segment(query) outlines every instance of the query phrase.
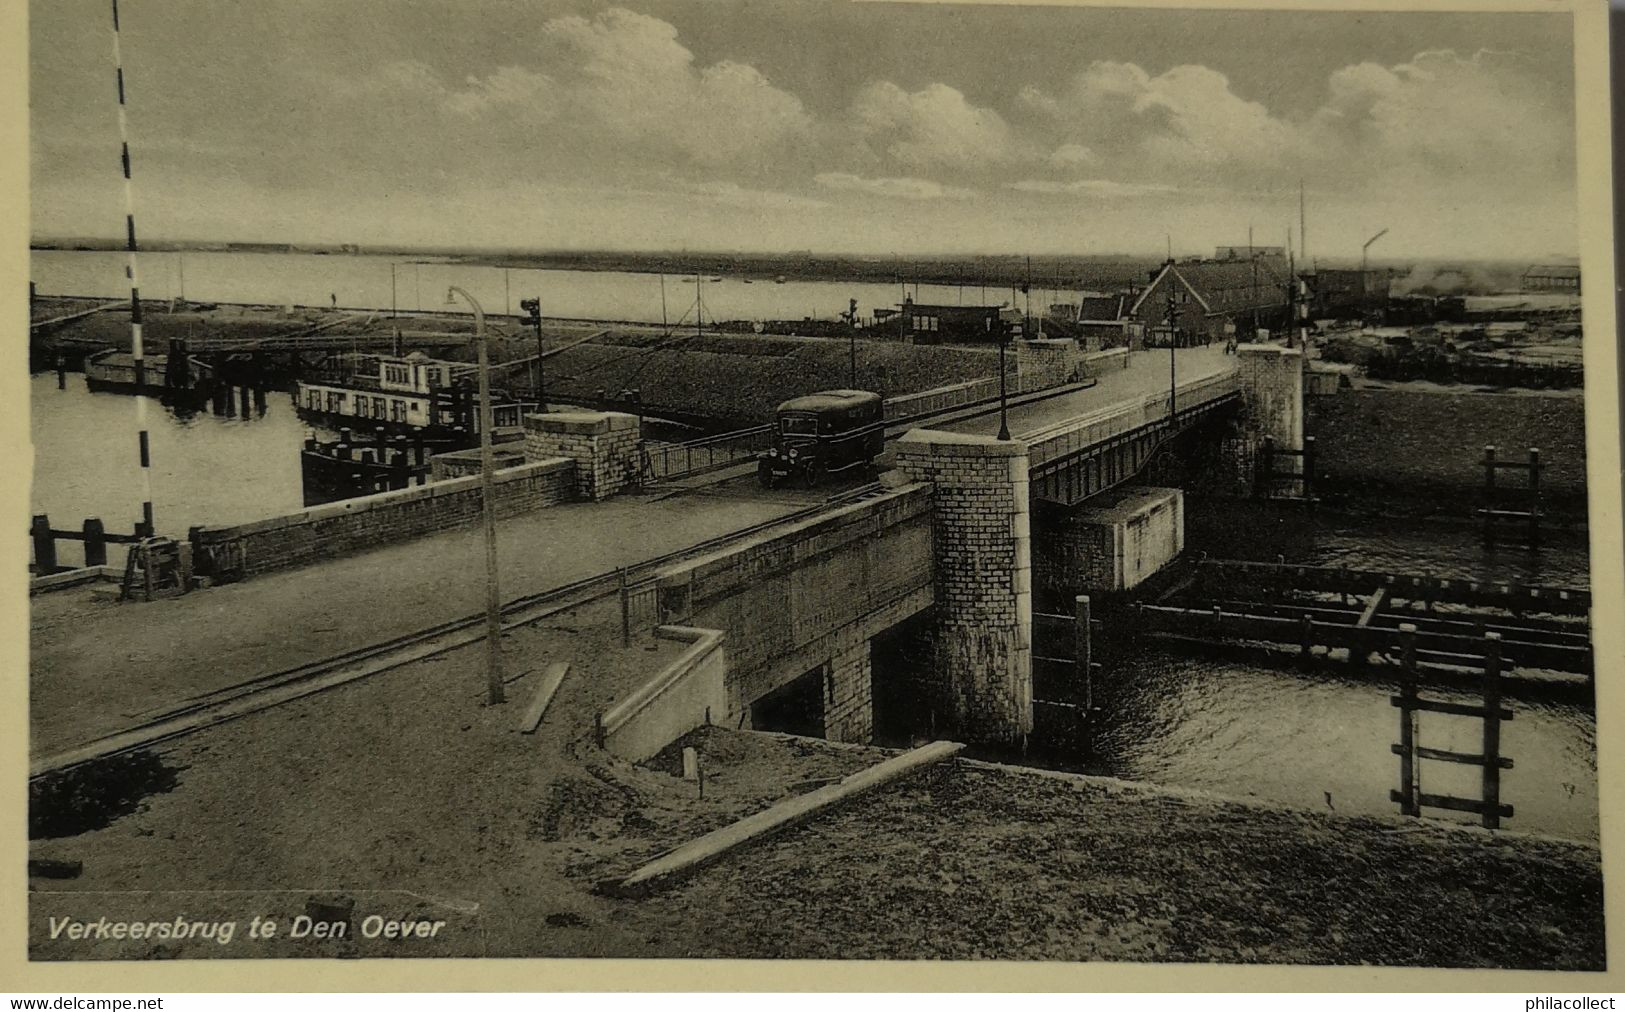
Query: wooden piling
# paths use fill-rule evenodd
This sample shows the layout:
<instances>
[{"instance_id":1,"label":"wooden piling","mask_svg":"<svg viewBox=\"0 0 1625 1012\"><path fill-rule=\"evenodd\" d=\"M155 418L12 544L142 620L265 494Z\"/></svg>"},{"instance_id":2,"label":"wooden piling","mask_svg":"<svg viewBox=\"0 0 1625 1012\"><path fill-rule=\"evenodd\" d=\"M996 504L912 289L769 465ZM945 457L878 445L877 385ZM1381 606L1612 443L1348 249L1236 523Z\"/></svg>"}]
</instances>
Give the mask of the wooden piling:
<instances>
[{"instance_id":1,"label":"wooden piling","mask_svg":"<svg viewBox=\"0 0 1625 1012\"><path fill-rule=\"evenodd\" d=\"M1415 761L1418 712L1414 704L1417 699L1416 626L1408 622L1399 626L1402 669L1400 691L1402 703L1400 707L1400 794L1401 814L1409 816L1420 816L1419 797L1420 789Z\"/></svg>"},{"instance_id":2,"label":"wooden piling","mask_svg":"<svg viewBox=\"0 0 1625 1012\"><path fill-rule=\"evenodd\" d=\"M98 518L88 518L83 521L82 532L84 551L84 563L87 567L107 565L105 530L102 520Z\"/></svg>"},{"instance_id":3,"label":"wooden piling","mask_svg":"<svg viewBox=\"0 0 1625 1012\"><path fill-rule=\"evenodd\" d=\"M1307 435L1304 439L1302 458L1302 470L1301 485L1303 498L1307 500L1313 498L1317 446L1316 437Z\"/></svg>"},{"instance_id":4,"label":"wooden piling","mask_svg":"<svg viewBox=\"0 0 1625 1012\"><path fill-rule=\"evenodd\" d=\"M1260 455L1260 461L1257 471L1257 486L1254 493L1260 497L1268 497L1273 490L1275 446L1273 436L1264 436Z\"/></svg>"},{"instance_id":5,"label":"wooden piling","mask_svg":"<svg viewBox=\"0 0 1625 1012\"><path fill-rule=\"evenodd\" d=\"M50 575L57 571L55 540L51 530L47 514L33 515L30 530L30 536L32 540L35 563L35 574L40 575Z\"/></svg>"},{"instance_id":6,"label":"wooden piling","mask_svg":"<svg viewBox=\"0 0 1625 1012\"><path fill-rule=\"evenodd\" d=\"M1091 617L1091 598L1087 595L1077 595L1075 599L1074 626L1075 688L1074 698L1082 705L1086 712L1092 707L1092 649L1090 621Z\"/></svg>"},{"instance_id":7,"label":"wooden piling","mask_svg":"<svg viewBox=\"0 0 1625 1012\"><path fill-rule=\"evenodd\" d=\"M1482 785L1483 807L1481 813L1481 824L1486 828L1499 829L1501 812L1500 795L1500 774L1502 767L1500 752L1501 669L1502 665L1500 634L1488 631L1485 635L1485 659L1483 693L1485 714L1483 719L1482 742Z\"/></svg>"}]
</instances>

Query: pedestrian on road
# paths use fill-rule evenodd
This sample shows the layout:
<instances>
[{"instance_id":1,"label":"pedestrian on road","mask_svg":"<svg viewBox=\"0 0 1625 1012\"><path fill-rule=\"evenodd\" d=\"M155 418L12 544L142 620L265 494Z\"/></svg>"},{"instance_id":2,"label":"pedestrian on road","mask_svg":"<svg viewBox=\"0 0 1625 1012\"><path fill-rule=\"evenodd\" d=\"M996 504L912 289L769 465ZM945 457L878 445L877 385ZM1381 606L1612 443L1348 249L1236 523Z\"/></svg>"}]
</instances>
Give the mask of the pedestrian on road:
<instances>
[{"instance_id":1,"label":"pedestrian on road","mask_svg":"<svg viewBox=\"0 0 1625 1012\"><path fill-rule=\"evenodd\" d=\"M336 293L332 293L330 296L332 307L332 309L336 310Z\"/></svg>"}]
</instances>

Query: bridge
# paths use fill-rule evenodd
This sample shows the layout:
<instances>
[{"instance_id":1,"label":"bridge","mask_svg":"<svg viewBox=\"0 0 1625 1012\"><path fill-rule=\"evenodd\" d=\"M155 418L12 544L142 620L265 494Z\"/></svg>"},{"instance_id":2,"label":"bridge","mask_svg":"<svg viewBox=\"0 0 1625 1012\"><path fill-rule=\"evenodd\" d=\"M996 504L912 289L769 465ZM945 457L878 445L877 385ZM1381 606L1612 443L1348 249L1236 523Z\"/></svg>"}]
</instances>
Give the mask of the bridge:
<instances>
[{"instance_id":1,"label":"bridge","mask_svg":"<svg viewBox=\"0 0 1625 1012\"><path fill-rule=\"evenodd\" d=\"M1141 352L1091 386L1019 403L1008 411L1013 440L998 440L998 408L974 401L933 428L904 430L888 447L882 481L833 490L766 490L727 467L689 481L639 487L637 419L592 411L528 417L524 464L498 473L499 557L511 625L575 607L631 642L684 629L711 630L673 666L653 673L635 708L608 708L600 732L607 747L633 757L664 746L672 729L711 721L767 727L788 708L812 706L819 731L835 740L868 741L886 699L907 698L937 729L988 742L1017 742L1032 730L1032 543L1052 535L1034 517L1034 501L1074 507L1129 480L1170 437L1245 407L1252 435L1293 445L1293 381L1301 407L1301 366L1294 351L1244 347L1239 357L1201 348L1179 351L1171 406L1166 352ZM323 506L257 523L189 532L198 571L237 580L150 606L98 607L84 601L89 592L41 594L33 607L33 760L40 772L175 735L477 640L483 580L477 533L463 526L478 516L478 478L462 478ZM873 658L912 644L930 650L933 675L906 686L876 678ZM574 662L590 673L590 652Z\"/></svg>"}]
</instances>

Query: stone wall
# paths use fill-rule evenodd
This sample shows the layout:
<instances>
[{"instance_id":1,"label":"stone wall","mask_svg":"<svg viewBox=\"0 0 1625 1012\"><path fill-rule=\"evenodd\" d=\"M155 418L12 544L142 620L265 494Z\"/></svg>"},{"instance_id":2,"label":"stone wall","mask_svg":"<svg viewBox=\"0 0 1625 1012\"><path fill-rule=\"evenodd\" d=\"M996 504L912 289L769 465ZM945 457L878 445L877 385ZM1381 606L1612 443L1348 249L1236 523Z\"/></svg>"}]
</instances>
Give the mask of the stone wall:
<instances>
[{"instance_id":1,"label":"stone wall","mask_svg":"<svg viewBox=\"0 0 1625 1012\"><path fill-rule=\"evenodd\" d=\"M717 630L664 626L655 629L656 637L687 644L681 655L601 716L604 748L631 763L646 760L676 739L710 720L720 720L727 706L726 691L727 662L723 635Z\"/></svg>"},{"instance_id":2,"label":"stone wall","mask_svg":"<svg viewBox=\"0 0 1625 1012\"><path fill-rule=\"evenodd\" d=\"M601 500L620 491L639 478L641 426L636 416L614 412L551 412L525 416L525 456L531 460L568 456L576 462L577 495L582 499L592 501Z\"/></svg>"},{"instance_id":3,"label":"stone wall","mask_svg":"<svg viewBox=\"0 0 1625 1012\"><path fill-rule=\"evenodd\" d=\"M481 480L478 475L345 500L247 524L193 529L193 541L198 573L219 581L242 578L328 560L339 555L405 541L478 522L482 514ZM512 517L574 498L576 484L574 460L550 459L509 468L495 474L495 511L498 517Z\"/></svg>"},{"instance_id":4,"label":"stone wall","mask_svg":"<svg viewBox=\"0 0 1625 1012\"><path fill-rule=\"evenodd\" d=\"M1498 391L1485 393L1434 389L1356 388L1308 400L1307 431L1317 439L1317 486L1323 495L1375 501L1409 499L1419 506L1430 503L1440 511L1468 512L1482 504L1484 446L1495 445L1500 459L1524 461L1531 446L1541 449L1543 496L1548 507L1579 515L1587 508L1584 398L1575 394ZM1496 480L1507 487L1527 486L1522 474L1502 471Z\"/></svg>"},{"instance_id":5,"label":"stone wall","mask_svg":"<svg viewBox=\"0 0 1625 1012\"><path fill-rule=\"evenodd\" d=\"M1013 346L1017 377L1016 390L1023 392L1037 391L1075 381L1081 375L1084 352L1075 340L1067 339L1045 338L1015 341Z\"/></svg>"},{"instance_id":6,"label":"stone wall","mask_svg":"<svg viewBox=\"0 0 1625 1012\"><path fill-rule=\"evenodd\" d=\"M867 733L871 711L866 658L870 638L929 607L933 601L931 489L911 485L780 528L707 556L673 565L657 575L658 621L720 629L727 635L729 662L727 694L729 726L748 725L750 704L807 672L826 666L826 724L845 741Z\"/></svg>"},{"instance_id":7,"label":"stone wall","mask_svg":"<svg viewBox=\"0 0 1625 1012\"><path fill-rule=\"evenodd\" d=\"M430 457L430 481L439 481L479 474L481 469L481 451L477 448L435 454ZM494 446L493 451L493 469L500 470L520 465L527 462L523 450L507 446Z\"/></svg>"},{"instance_id":8,"label":"stone wall","mask_svg":"<svg viewBox=\"0 0 1625 1012\"><path fill-rule=\"evenodd\" d=\"M1027 446L1022 442L916 429L897 441L896 464L909 480L933 484L933 548L937 600L934 698L928 701L949 733L975 741L1011 743L1021 741L1032 730L1032 601Z\"/></svg>"}]
</instances>

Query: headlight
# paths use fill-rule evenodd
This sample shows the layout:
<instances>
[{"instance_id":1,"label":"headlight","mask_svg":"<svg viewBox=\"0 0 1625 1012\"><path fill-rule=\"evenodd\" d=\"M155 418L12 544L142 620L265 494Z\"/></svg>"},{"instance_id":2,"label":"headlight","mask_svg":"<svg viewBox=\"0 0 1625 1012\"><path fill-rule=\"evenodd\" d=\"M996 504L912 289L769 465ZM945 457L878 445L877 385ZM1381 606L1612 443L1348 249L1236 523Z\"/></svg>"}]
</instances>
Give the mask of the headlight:
<instances>
[{"instance_id":1,"label":"headlight","mask_svg":"<svg viewBox=\"0 0 1625 1012\"><path fill-rule=\"evenodd\" d=\"M772 448L769 452L770 456L774 457L778 457L778 451L776 448Z\"/></svg>"},{"instance_id":2,"label":"headlight","mask_svg":"<svg viewBox=\"0 0 1625 1012\"><path fill-rule=\"evenodd\" d=\"M798 454L797 450L791 448L788 452L788 456L792 459L796 458Z\"/></svg>"}]
</instances>

